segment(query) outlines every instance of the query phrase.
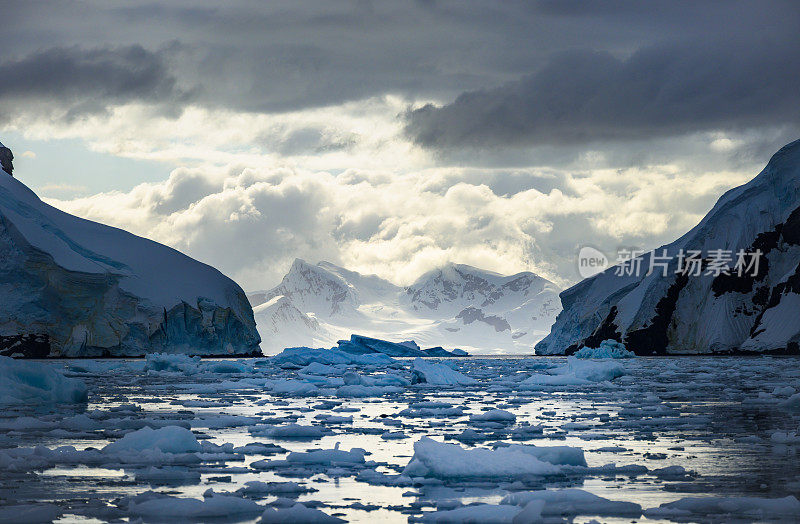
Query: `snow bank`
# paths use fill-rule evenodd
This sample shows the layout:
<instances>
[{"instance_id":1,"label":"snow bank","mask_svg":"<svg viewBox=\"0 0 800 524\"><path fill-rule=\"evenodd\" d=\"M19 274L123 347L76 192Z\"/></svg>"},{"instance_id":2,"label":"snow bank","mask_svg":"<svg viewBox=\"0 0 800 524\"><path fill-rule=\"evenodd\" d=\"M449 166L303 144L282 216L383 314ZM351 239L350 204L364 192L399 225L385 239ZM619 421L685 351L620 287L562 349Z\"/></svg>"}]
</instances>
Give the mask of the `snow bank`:
<instances>
[{"instance_id":1,"label":"snow bank","mask_svg":"<svg viewBox=\"0 0 800 524\"><path fill-rule=\"evenodd\" d=\"M551 386L582 385L597 382L609 381L626 374L624 367L617 362L609 361L602 361L582 360L573 356L568 358L566 365L548 370L548 374L535 374L521 382L522 385L547 385Z\"/></svg>"},{"instance_id":2,"label":"snow bank","mask_svg":"<svg viewBox=\"0 0 800 524\"><path fill-rule=\"evenodd\" d=\"M543 476L559 474L563 465L586 466L582 449L562 446L553 448L517 445L512 445L494 450L482 448L466 449L456 444L441 443L424 436L414 444L414 455L402 474L413 477L424 477L465 479L476 478L512 478L533 475Z\"/></svg>"},{"instance_id":3,"label":"snow bank","mask_svg":"<svg viewBox=\"0 0 800 524\"><path fill-rule=\"evenodd\" d=\"M456 371L444 364L426 361L419 357L414 360L412 367L412 383L416 384L421 383L433 385L471 385L478 384L476 380L466 376Z\"/></svg>"},{"instance_id":4,"label":"snow bank","mask_svg":"<svg viewBox=\"0 0 800 524\"><path fill-rule=\"evenodd\" d=\"M88 397L87 387L81 380L66 377L54 369L51 365L37 362L20 361L7 357L0 357L0 405L21 405L55 403L79 403L86 402Z\"/></svg>"},{"instance_id":5,"label":"snow bank","mask_svg":"<svg viewBox=\"0 0 800 524\"><path fill-rule=\"evenodd\" d=\"M623 344L612 339L608 339L601 342L599 347L595 348L583 347L573 354L575 357L583 359L604 359L613 358L615 359L636 357L634 353L627 350Z\"/></svg>"}]
</instances>

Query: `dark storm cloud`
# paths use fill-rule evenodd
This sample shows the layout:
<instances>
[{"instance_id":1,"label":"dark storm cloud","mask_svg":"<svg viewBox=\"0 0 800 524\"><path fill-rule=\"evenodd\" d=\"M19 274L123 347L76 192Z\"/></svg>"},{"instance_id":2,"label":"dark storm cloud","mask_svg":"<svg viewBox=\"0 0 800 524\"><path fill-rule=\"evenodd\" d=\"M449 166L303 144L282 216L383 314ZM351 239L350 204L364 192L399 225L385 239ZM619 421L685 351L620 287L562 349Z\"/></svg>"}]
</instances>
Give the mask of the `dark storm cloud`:
<instances>
[{"instance_id":1,"label":"dark storm cloud","mask_svg":"<svg viewBox=\"0 0 800 524\"><path fill-rule=\"evenodd\" d=\"M163 103L176 102L185 96L176 89L176 79L170 74L162 53L149 51L138 45L122 47L106 47L87 49L76 47L58 47L36 52L20 58L0 62L0 91L1 111L11 114L24 110L26 102L43 102L60 106L62 113L76 116L80 114L104 110L109 104L142 101L153 103Z\"/></svg>"},{"instance_id":2,"label":"dark storm cloud","mask_svg":"<svg viewBox=\"0 0 800 524\"><path fill-rule=\"evenodd\" d=\"M694 44L668 44L647 47L622 60L609 54L587 51L574 52L555 57L536 73L497 88L463 93L453 103L440 107L429 104L408 114L407 133L419 144L431 147L485 146L569 143L677 135L709 130L741 130L754 127L800 124L800 39L794 38L783 41L731 42L698 42Z\"/></svg>"},{"instance_id":3,"label":"dark storm cloud","mask_svg":"<svg viewBox=\"0 0 800 524\"><path fill-rule=\"evenodd\" d=\"M545 0L537 2L437 1L401 2L231 1L216 6L181 0L159 3L87 1L81 2L5 2L0 44L5 59L1 65L17 75L8 88L0 79L0 109L26 92L27 100L65 100L78 111L131 100L158 101L179 109L183 94L190 91L192 104L257 112L282 112L341 103L391 93L417 100L427 98L449 101L464 93L456 103L413 113L407 129L416 140L427 145L451 145L583 140L603 132L611 137L682 132L707 117L710 125L750 125L757 120L755 106L766 105L764 120L776 115L791 120L796 112L783 110L797 83L789 78L797 66L799 4L786 1L685 1L678 0L581 2ZM724 104L742 104L742 118L723 118ZM676 106L674 98L687 96L691 104ZM12 106L18 111L35 110L32 104ZM556 127L551 136L541 131L548 124Z\"/></svg>"}]
</instances>

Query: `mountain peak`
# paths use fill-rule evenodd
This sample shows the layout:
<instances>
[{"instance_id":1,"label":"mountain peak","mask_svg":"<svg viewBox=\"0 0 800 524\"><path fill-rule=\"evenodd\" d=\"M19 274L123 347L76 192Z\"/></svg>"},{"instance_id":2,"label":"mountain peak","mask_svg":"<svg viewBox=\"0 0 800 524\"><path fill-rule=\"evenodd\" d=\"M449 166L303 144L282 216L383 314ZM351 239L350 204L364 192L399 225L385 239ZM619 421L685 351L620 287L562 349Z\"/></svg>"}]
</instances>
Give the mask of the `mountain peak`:
<instances>
[{"instance_id":1,"label":"mountain peak","mask_svg":"<svg viewBox=\"0 0 800 524\"><path fill-rule=\"evenodd\" d=\"M592 347L608 337L622 342L632 351L639 354L762 352L766 351L799 353L800 332L796 323L800 286L795 286L800 273L800 142L795 140L775 153L760 174L747 183L726 192L699 224L674 242L658 248L653 253L669 253L667 271L642 272L620 276L619 267L614 267L579 283L562 293L563 312L559 315L549 335L536 346L536 352L544 354L569 353L583 345ZM708 258L712 252L731 253L734 257L727 267L728 274L710 272L688 273L679 269L680 253L698 251ZM732 271L740 251L760 260L752 270ZM644 254L642 266L646 267L652 255Z\"/></svg>"}]
</instances>

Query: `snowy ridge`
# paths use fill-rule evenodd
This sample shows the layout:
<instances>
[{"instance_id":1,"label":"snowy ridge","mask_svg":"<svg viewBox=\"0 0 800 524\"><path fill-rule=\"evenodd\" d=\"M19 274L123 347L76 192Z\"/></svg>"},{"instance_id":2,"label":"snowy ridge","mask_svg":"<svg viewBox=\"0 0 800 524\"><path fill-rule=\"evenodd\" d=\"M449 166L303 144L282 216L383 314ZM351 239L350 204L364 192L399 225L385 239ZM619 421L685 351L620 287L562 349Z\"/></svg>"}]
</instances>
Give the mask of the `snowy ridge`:
<instances>
[{"instance_id":1,"label":"snowy ridge","mask_svg":"<svg viewBox=\"0 0 800 524\"><path fill-rule=\"evenodd\" d=\"M410 286L403 288L376 276L364 275L324 262L314 265L298 259L293 264L281 283L271 290L248 294L255 307L256 320L268 355L293 346L330 347L341 339L348 339L353 333L393 341L414 340L424 347L436 346L465 349L474 353L530 353L533 344L546 334L560 308L557 286L530 272L507 276L459 264L450 264L425 274Z\"/></svg>"},{"instance_id":2,"label":"snowy ridge","mask_svg":"<svg viewBox=\"0 0 800 524\"><path fill-rule=\"evenodd\" d=\"M28 356L67 356L140 355L154 350L163 351L196 352L203 354L249 354L257 351L259 341L250 306L241 288L214 268L194 260L176 250L118 229L75 217L45 204L20 181L0 172L0 300L5 306L0 313L0 352Z\"/></svg>"},{"instance_id":3,"label":"snowy ridge","mask_svg":"<svg viewBox=\"0 0 800 524\"><path fill-rule=\"evenodd\" d=\"M647 275L616 276L616 266L581 282L560 294L564 310L559 316L550 334L535 347L538 354L569 354L581 346L597 347L600 341L610 339L621 341L636 354L680 354L747 352L798 352L800 329L797 313L800 300L800 141L796 141L778 151L759 175L748 183L726 192L697 226L673 243L655 250L660 255L664 249L672 259L665 277L660 270ZM677 254L682 250L701 250L706 258L710 250L764 252L759 273L755 276L700 275L696 276L677 274ZM642 256L642 267L649 268L650 258L649 254Z\"/></svg>"}]
</instances>

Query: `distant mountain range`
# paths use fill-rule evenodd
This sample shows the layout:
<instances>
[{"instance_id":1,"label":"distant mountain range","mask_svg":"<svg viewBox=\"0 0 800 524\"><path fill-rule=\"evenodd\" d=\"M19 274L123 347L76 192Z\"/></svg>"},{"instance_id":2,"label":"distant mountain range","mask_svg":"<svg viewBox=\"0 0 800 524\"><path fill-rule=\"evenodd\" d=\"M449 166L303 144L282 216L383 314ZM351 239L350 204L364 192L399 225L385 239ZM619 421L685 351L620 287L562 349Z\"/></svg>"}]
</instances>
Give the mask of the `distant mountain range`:
<instances>
[{"instance_id":1,"label":"distant mountain range","mask_svg":"<svg viewBox=\"0 0 800 524\"><path fill-rule=\"evenodd\" d=\"M273 354L292 346L333 347L340 339L349 339L352 333L398 342L414 339L422 348L440 346L448 349L459 348L472 353L532 353L534 344L547 334L560 309L559 288L549 281L530 272L507 276L459 264L450 264L427 273L406 288L372 275L363 275L323 261L316 265L297 259L279 285L272 290L248 293L262 340L261 347L266 354Z\"/></svg>"}]
</instances>

